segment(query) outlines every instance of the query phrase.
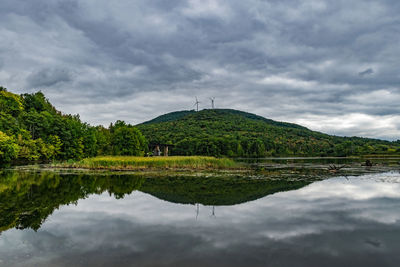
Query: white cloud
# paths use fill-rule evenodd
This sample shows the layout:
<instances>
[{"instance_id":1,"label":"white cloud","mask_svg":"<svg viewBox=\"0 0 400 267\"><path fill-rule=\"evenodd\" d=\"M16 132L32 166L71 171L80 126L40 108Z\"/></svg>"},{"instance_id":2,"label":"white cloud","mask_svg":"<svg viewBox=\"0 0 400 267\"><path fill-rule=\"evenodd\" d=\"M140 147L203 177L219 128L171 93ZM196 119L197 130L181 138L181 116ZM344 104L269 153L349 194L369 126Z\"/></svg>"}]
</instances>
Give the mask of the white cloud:
<instances>
[{"instance_id":1,"label":"white cloud","mask_svg":"<svg viewBox=\"0 0 400 267\"><path fill-rule=\"evenodd\" d=\"M338 116L312 115L310 114L295 120L296 123L303 125L311 129L324 132L325 131L338 135L352 136L359 135L366 137L388 139L394 140L400 136L400 130L398 127L398 121L400 121L400 115L375 116L357 113L351 113L344 115Z\"/></svg>"}]
</instances>

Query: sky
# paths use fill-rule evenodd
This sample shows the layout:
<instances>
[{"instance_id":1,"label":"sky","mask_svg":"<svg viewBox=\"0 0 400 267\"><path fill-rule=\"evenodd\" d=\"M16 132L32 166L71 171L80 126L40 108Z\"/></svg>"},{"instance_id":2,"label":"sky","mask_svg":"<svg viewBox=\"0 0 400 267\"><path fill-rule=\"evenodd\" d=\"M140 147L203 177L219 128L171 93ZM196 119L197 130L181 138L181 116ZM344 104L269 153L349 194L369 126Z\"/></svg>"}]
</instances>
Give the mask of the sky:
<instances>
[{"instance_id":1,"label":"sky","mask_svg":"<svg viewBox=\"0 0 400 267\"><path fill-rule=\"evenodd\" d=\"M335 1L313 0L145 0L141 1L125 0L114 1L102 0L0 0L0 84L15 93L29 93L41 90L57 108L65 113L80 114L81 119L93 125L106 125L119 119L133 124L137 124L168 112L193 109L196 95L202 109L211 107L210 97L215 97L215 108L232 108L254 113L275 120L297 123L316 131L345 136L359 136L395 140L400 138L400 0L339 0Z\"/></svg>"}]
</instances>

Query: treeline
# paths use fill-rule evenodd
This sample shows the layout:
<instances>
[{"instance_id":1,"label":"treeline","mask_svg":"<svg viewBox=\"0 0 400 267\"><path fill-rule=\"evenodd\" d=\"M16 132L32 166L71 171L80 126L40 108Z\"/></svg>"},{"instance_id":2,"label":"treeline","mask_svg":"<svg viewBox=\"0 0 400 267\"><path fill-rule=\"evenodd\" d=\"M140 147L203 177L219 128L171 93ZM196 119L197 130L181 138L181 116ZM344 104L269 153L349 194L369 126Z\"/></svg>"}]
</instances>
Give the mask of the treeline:
<instances>
[{"instance_id":1,"label":"treeline","mask_svg":"<svg viewBox=\"0 0 400 267\"><path fill-rule=\"evenodd\" d=\"M9 92L4 88L0 86L0 163L17 160L24 161L78 159L100 155L144 155L148 153L148 143L174 144L170 148L170 155L195 155L239 157L294 156L354 156L370 154L390 155L395 154L400 154L400 141L392 142L382 140L354 137L338 137L312 131L299 125L273 121L256 115L235 110L222 110L216 109L197 112L191 111L175 112L161 116L141 125L133 126L122 121L118 121L107 128L100 126L94 127L82 122L78 115L63 114L52 106L42 93L26 94L19 95Z\"/></svg>"},{"instance_id":2,"label":"treeline","mask_svg":"<svg viewBox=\"0 0 400 267\"><path fill-rule=\"evenodd\" d=\"M312 131L299 125L273 121L251 114L235 110L223 110L216 109L187 113L176 119L176 113L173 114L173 118L169 118L168 113L160 118L137 126L151 143L170 143L175 145L169 153L173 155L197 155L243 157L290 156L354 156L372 154L400 154L400 141L392 142L382 140L354 137L338 137Z\"/></svg>"},{"instance_id":3,"label":"treeline","mask_svg":"<svg viewBox=\"0 0 400 267\"><path fill-rule=\"evenodd\" d=\"M94 127L82 122L78 115L71 115L63 114L54 108L41 92L19 95L9 92L4 88L0 86L0 162L9 162L15 160L25 161L78 159L100 155L143 155L147 150L147 142L139 130L133 126L121 121L112 124L107 128L100 126Z\"/></svg>"}]
</instances>

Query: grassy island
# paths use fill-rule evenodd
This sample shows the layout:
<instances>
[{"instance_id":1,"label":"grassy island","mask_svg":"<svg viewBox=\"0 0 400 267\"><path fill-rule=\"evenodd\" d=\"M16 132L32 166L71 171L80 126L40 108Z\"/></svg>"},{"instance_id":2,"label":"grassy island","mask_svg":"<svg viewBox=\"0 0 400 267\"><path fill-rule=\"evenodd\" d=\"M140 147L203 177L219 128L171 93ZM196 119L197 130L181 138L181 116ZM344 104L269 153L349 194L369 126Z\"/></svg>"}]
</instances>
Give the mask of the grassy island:
<instances>
[{"instance_id":1,"label":"grassy island","mask_svg":"<svg viewBox=\"0 0 400 267\"><path fill-rule=\"evenodd\" d=\"M220 158L201 156L182 156L160 157L148 157L126 156L99 156L101 157L87 158L77 161L70 161L61 163L53 164L54 167L75 168L94 169L117 170L136 170L159 169L197 169L195 170L204 169L230 169L239 167L239 164L230 159L226 158Z\"/></svg>"}]
</instances>

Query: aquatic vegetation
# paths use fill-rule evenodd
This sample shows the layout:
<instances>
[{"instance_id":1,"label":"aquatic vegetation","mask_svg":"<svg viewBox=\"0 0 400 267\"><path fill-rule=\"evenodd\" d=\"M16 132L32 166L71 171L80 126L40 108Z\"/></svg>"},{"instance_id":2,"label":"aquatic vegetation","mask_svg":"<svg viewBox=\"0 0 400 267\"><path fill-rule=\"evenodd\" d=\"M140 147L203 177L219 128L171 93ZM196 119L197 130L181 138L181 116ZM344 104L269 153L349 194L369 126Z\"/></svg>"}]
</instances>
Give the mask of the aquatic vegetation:
<instances>
[{"instance_id":1,"label":"aquatic vegetation","mask_svg":"<svg viewBox=\"0 0 400 267\"><path fill-rule=\"evenodd\" d=\"M161 157L147 157L125 156L99 156L101 157L88 158L78 161L70 161L54 164L51 166L58 167L77 168L98 169L121 170L133 170L156 169L216 169L239 168L240 164L228 158L220 158L201 156L183 156Z\"/></svg>"},{"instance_id":2,"label":"aquatic vegetation","mask_svg":"<svg viewBox=\"0 0 400 267\"><path fill-rule=\"evenodd\" d=\"M276 163L260 163L259 168L250 170L244 169L221 169L217 171L213 168L198 171L174 169L176 170L159 171L166 166L190 166L194 168L196 162L204 161L203 166L211 161L222 167L221 162L237 164L231 160L202 157L99 157L86 160L86 164L98 164L106 169L90 171L83 169L58 169L46 170L46 166L29 166L0 171L0 232L13 228L22 229L29 228L38 230L49 215L62 206L76 203L80 199L86 198L93 194L107 193L117 199L121 199L137 190L169 202L184 204L200 204L213 206L228 205L234 205L258 199L274 193L297 189L316 181L336 176L351 176L350 180L358 175L369 173L387 172L391 170L398 170L397 160L390 161L373 159L378 164L371 167L361 166L361 161L346 162L347 167L342 169L338 174L327 171L327 163L320 164L316 162L312 164L306 163L302 160L298 163L294 162L282 164ZM132 161L136 159L136 166L142 166L139 160L146 161L147 166L165 166L144 172L135 170L120 172L108 167L111 163L116 168L121 168L121 161L133 168ZM79 162L70 161L65 164L79 168ZM173 165L177 159L181 160L180 165Z\"/></svg>"}]
</instances>

